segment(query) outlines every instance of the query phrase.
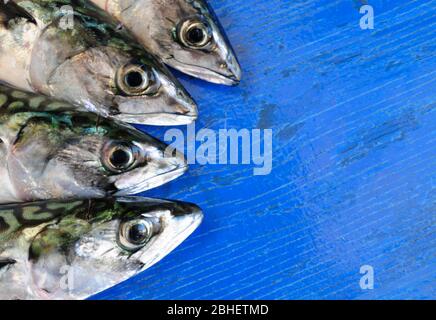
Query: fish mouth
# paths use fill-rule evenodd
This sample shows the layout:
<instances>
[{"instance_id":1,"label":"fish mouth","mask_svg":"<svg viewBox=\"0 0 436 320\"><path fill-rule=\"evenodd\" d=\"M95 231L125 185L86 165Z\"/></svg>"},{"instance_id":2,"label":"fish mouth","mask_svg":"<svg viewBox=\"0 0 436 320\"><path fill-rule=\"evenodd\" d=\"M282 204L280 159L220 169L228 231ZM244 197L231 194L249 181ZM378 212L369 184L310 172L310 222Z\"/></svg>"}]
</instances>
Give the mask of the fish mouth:
<instances>
[{"instance_id":1,"label":"fish mouth","mask_svg":"<svg viewBox=\"0 0 436 320\"><path fill-rule=\"evenodd\" d=\"M185 114L163 113L137 114L127 113L119 114L112 117L118 120L129 123L134 123L146 125L161 126L167 126L188 125L194 122L198 117L198 112L194 111L191 111Z\"/></svg>"},{"instance_id":2,"label":"fish mouth","mask_svg":"<svg viewBox=\"0 0 436 320\"><path fill-rule=\"evenodd\" d=\"M174 68L179 70L187 74L206 81L213 83L225 85L230 86L235 86L239 84L241 80L242 76L242 71L240 66L238 62L233 63L231 69L230 67L227 74L221 73L210 68L194 65L177 60L174 56L168 60L166 60L166 63Z\"/></svg>"},{"instance_id":3,"label":"fish mouth","mask_svg":"<svg viewBox=\"0 0 436 320\"><path fill-rule=\"evenodd\" d=\"M157 175L149 179L143 181L133 186L119 190L112 195L117 196L127 196L133 194L137 194L160 186L166 183L176 179L181 176L187 171L188 167L186 164L182 166L174 169ZM117 188L117 182L115 182L115 188Z\"/></svg>"},{"instance_id":4,"label":"fish mouth","mask_svg":"<svg viewBox=\"0 0 436 320\"><path fill-rule=\"evenodd\" d=\"M161 218L165 226L162 232L153 239L151 241L146 247L135 255L144 264L139 272L144 270L152 266L161 260L171 252L190 236L199 226L203 220L204 216L202 211L197 205L185 203L183 205L185 210L189 208L189 211L182 214L175 214L167 211Z\"/></svg>"}]
</instances>

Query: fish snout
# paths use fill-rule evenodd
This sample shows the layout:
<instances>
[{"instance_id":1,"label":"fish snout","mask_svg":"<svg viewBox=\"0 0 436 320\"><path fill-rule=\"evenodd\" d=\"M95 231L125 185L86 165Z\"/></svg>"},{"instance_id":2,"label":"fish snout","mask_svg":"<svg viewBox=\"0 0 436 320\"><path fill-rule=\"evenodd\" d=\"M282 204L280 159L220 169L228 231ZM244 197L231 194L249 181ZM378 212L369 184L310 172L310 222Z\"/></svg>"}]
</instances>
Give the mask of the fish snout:
<instances>
[{"instance_id":1,"label":"fish snout","mask_svg":"<svg viewBox=\"0 0 436 320\"><path fill-rule=\"evenodd\" d=\"M184 90L177 90L174 98L173 99L174 108L177 112L175 113L175 117L179 119L175 121L175 125L186 125L191 123L195 121L198 117L198 108L196 103L189 93Z\"/></svg>"},{"instance_id":2,"label":"fish snout","mask_svg":"<svg viewBox=\"0 0 436 320\"><path fill-rule=\"evenodd\" d=\"M162 86L162 94L164 98L159 107L158 102L155 103L155 107L161 110L161 116L155 121L160 125L188 125L195 121L198 117L198 108L195 101L178 80L171 75L165 74L161 74L160 79Z\"/></svg>"},{"instance_id":3,"label":"fish snout","mask_svg":"<svg viewBox=\"0 0 436 320\"><path fill-rule=\"evenodd\" d=\"M174 201L174 205L172 209L171 207L171 212L174 217L190 216L191 218L195 220L200 218L204 215L203 214L202 210L196 205L188 202Z\"/></svg>"},{"instance_id":4,"label":"fish snout","mask_svg":"<svg viewBox=\"0 0 436 320\"><path fill-rule=\"evenodd\" d=\"M221 73L226 79L223 80L225 85L233 85L231 86L237 85L240 83L242 76L242 70L238 61L235 55L231 52L229 52L226 57L225 59L220 66L221 70L222 69Z\"/></svg>"}]
</instances>

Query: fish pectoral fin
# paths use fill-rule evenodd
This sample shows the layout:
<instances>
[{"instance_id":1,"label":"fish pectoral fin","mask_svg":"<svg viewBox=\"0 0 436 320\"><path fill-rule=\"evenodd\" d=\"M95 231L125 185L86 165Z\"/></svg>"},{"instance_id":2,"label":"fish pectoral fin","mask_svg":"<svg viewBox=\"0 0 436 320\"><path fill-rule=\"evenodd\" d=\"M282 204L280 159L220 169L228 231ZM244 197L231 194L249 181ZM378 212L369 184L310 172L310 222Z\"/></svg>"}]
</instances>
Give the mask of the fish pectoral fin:
<instances>
[{"instance_id":1,"label":"fish pectoral fin","mask_svg":"<svg viewBox=\"0 0 436 320\"><path fill-rule=\"evenodd\" d=\"M16 260L8 258L1 258L0 256L0 270L2 270L4 268L16 263Z\"/></svg>"}]
</instances>

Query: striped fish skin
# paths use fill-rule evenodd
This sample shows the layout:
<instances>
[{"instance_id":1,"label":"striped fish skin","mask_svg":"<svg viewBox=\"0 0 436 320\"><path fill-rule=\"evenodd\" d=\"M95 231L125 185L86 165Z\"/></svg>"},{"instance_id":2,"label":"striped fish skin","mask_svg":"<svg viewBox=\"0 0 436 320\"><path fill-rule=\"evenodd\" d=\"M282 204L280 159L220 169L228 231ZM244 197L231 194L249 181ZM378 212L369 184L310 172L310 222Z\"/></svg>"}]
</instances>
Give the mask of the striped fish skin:
<instances>
[{"instance_id":1,"label":"striped fish skin","mask_svg":"<svg viewBox=\"0 0 436 320\"><path fill-rule=\"evenodd\" d=\"M147 269L159 261L172 251L198 227L203 217L201 210L194 204L146 198L128 197L116 199L112 198L101 200L47 201L0 206L0 299L84 299L121 282Z\"/></svg>"},{"instance_id":2,"label":"striped fish skin","mask_svg":"<svg viewBox=\"0 0 436 320\"><path fill-rule=\"evenodd\" d=\"M237 85L241 79L241 68L234 52L211 8L202 0L165 0L161 1L151 0L89 0L108 12L136 37L143 47L162 59L167 65L193 76L210 82L227 85Z\"/></svg>"},{"instance_id":3,"label":"striped fish skin","mask_svg":"<svg viewBox=\"0 0 436 320\"><path fill-rule=\"evenodd\" d=\"M99 20L96 15L87 15L76 9L78 1L30 0L11 0L5 4L0 0L0 80L16 87L61 99L111 118L132 123L154 125L180 125L189 124L197 118L198 113L196 104L177 79L175 79L163 64L137 45L126 32L116 31L113 19ZM70 11L58 8L72 8Z\"/></svg>"},{"instance_id":4,"label":"striped fish skin","mask_svg":"<svg viewBox=\"0 0 436 320\"><path fill-rule=\"evenodd\" d=\"M67 103L56 101L44 96L28 93L0 85L0 180L2 184L0 191L0 203L6 203L52 199L104 197L110 195L120 195L135 194L159 186L176 178L183 174L187 168L184 156L177 152L169 153L166 144L124 123L106 119L89 112L80 112Z\"/></svg>"}]
</instances>

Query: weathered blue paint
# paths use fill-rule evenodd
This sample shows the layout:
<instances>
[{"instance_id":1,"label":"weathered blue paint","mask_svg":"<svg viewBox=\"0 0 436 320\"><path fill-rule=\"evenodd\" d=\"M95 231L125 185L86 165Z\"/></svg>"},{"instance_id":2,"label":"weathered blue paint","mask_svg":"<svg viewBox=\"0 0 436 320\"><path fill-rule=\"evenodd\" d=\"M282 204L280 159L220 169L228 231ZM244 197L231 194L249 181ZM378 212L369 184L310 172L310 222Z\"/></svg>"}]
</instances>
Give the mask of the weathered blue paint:
<instances>
[{"instance_id":1,"label":"weathered blue paint","mask_svg":"<svg viewBox=\"0 0 436 320\"><path fill-rule=\"evenodd\" d=\"M245 72L243 82L236 88L219 87L179 75L199 103L201 115L196 128L272 128L274 132L274 167L271 176L252 176L252 166L192 166L190 172L180 180L146 194L195 202L204 208L206 219L198 231L173 253L157 265L136 277L95 297L114 299L217 299L406 298L435 298L436 263L435 207L436 183L435 41L436 0L388 0L368 1L375 9L375 30L359 29L360 1L304 0L216 0L210 2L220 18L238 54ZM375 289L364 291L359 286L361 265L372 265L375 271ZM146 128L152 134L163 138L164 129Z\"/></svg>"}]
</instances>

